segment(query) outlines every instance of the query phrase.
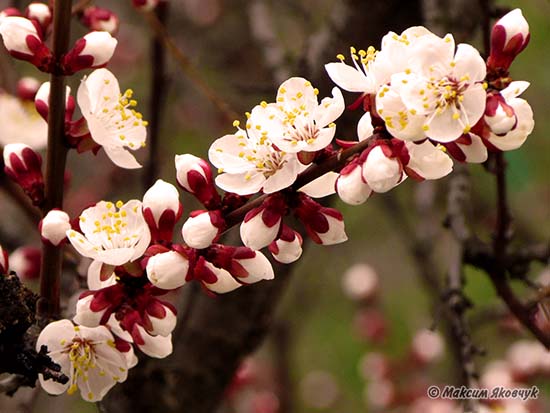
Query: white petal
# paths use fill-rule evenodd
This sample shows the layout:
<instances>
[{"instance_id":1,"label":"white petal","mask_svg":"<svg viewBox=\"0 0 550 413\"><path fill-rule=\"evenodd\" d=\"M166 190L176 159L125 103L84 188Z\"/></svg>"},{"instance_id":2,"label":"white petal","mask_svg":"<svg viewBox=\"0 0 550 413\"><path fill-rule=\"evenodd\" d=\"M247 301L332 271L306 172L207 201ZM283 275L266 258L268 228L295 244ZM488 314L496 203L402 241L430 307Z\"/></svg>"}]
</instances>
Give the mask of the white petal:
<instances>
[{"instance_id":1,"label":"white petal","mask_svg":"<svg viewBox=\"0 0 550 413\"><path fill-rule=\"evenodd\" d=\"M342 62L338 63L330 63L325 65L325 68L329 76L333 81L336 84L343 89L350 92L363 92L372 93L370 83L365 74L357 69Z\"/></svg>"},{"instance_id":2,"label":"white petal","mask_svg":"<svg viewBox=\"0 0 550 413\"><path fill-rule=\"evenodd\" d=\"M340 117L345 109L345 104L342 92L336 87L332 89L333 98L326 97L322 100L318 107L314 116L316 123L318 127L322 128L330 123L335 121L339 117Z\"/></svg>"},{"instance_id":3,"label":"white petal","mask_svg":"<svg viewBox=\"0 0 550 413\"><path fill-rule=\"evenodd\" d=\"M371 116L369 112L366 112L360 119L357 126L357 133L359 141L363 141L369 137L373 134L374 129L372 125L372 121Z\"/></svg>"},{"instance_id":4,"label":"white petal","mask_svg":"<svg viewBox=\"0 0 550 413\"><path fill-rule=\"evenodd\" d=\"M216 185L225 191L235 193L239 195L250 195L259 192L266 180L263 174L256 172L235 173L237 174L229 173L223 173L217 176L215 180Z\"/></svg>"},{"instance_id":5,"label":"white petal","mask_svg":"<svg viewBox=\"0 0 550 413\"><path fill-rule=\"evenodd\" d=\"M130 151L122 147L118 146L103 146L104 149L108 157L112 160L114 164L122 168L129 169L134 169L141 168L141 165L130 152Z\"/></svg>"},{"instance_id":6,"label":"white petal","mask_svg":"<svg viewBox=\"0 0 550 413\"><path fill-rule=\"evenodd\" d=\"M267 258L260 251L255 251L256 255L254 258L237 260L245 269L249 273L248 277L240 278L240 281L246 284L251 284L263 280L270 280L274 278L274 272L271 264Z\"/></svg>"},{"instance_id":7,"label":"white petal","mask_svg":"<svg viewBox=\"0 0 550 413\"><path fill-rule=\"evenodd\" d=\"M455 63L452 72L458 80L463 76L468 76L470 82L475 82L484 80L486 75L486 63L480 55L479 51L470 45L468 44L458 44L454 60Z\"/></svg>"},{"instance_id":8,"label":"white petal","mask_svg":"<svg viewBox=\"0 0 550 413\"><path fill-rule=\"evenodd\" d=\"M488 152L486 147L480 137L471 133L470 132L470 136L473 142L469 145L464 145L457 142L457 144L462 151L466 157L466 162L471 163L482 163L486 161L488 157Z\"/></svg>"},{"instance_id":9,"label":"white petal","mask_svg":"<svg viewBox=\"0 0 550 413\"><path fill-rule=\"evenodd\" d=\"M294 156L290 157L290 155L286 164L282 168L278 170L272 175L266 179L263 185L263 189L265 193L271 193L279 191L288 187L292 185L296 179L300 168L299 163Z\"/></svg>"},{"instance_id":10,"label":"white petal","mask_svg":"<svg viewBox=\"0 0 550 413\"><path fill-rule=\"evenodd\" d=\"M335 172L329 172L307 184L298 190L304 193L311 197L316 198L320 198L331 195L335 193L335 184L339 174Z\"/></svg>"},{"instance_id":11,"label":"white petal","mask_svg":"<svg viewBox=\"0 0 550 413\"><path fill-rule=\"evenodd\" d=\"M460 119L454 119L453 117L456 112L454 108L447 107L440 113L436 112L432 118L428 123L429 128L426 134L432 139L439 142L450 142L460 137L464 131L464 126Z\"/></svg>"},{"instance_id":12,"label":"white petal","mask_svg":"<svg viewBox=\"0 0 550 413\"><path fill-rule=\"evenodd\" d=\"M215 273L217 277L217 282L209 284L208 283L204 283L207 288L217 293L223 294L235 290L243 285L236 281L230 273L224 269L218 268L211 264L212 263L207 262L206 265L209 269Z\"/></svg>"},{"instance_id":13,"label":"white petal","mask_svg":"<svg viewBox=\"0 0 550 413\"><path fill-rule=\"evenodd\" d=\"M102 261L93 260L88 268L87 275L87 282L89 290L97 290L116 284L114 271L109 278L104 281L101 280L101 271L104 264Z\"/></svg>"},{"instance_id":14,"label":"white petal","mask_svg":"<svg viewBox=\"0 0 550 413\"><path fill-rule=\"evenodd\" d=\"M518 96L524 92L530 85L530 83L526 81L513 81L504 89L500 93L504 98L507 101Z\"/></svg>"},{"instance_id":15,"label":"white petal","mask_svg":"<svg viewBox=\"0 0 550 413\"><path fill-rule=\"evenodd\" d=\"M379 146L371 150L365 162L362 166L362 176L372 190L380 193L387 192L399 183L402 175L399 162L394 159L388 159Z\"/></svg>"},{"instance_id":16,"label":"white petal","mask_svg":"<svg viewBox=\"0 0 550 413\"><path fill-rule=\"evenodd\" d=\"M430 141L426 141L420 144L411 143L407 142L406 144L410 157L407 167L413 170L422 177L429 180L442 178L450 173L453 167L453 163L450 157L442 150L438 149Z\"/></svg>"},{"instance_id":17,"label":"white petal","mask_svg":"<svg viewBox=\"0 0 550 413\"><path fill-rule=\"evenodd\" d=\"M349 205L358 205L364 203L368 199L372 192L371 188L363 181L361 167L357 165L352 172L346 175L340 175L336 183L337 191L340 198Z\"/></svg>"},{"instance_id":18,"label":"white petal","mask_svg":"<svg viewBox=\"0 0 550 413\"><path fill-rule=\"evenodd\" d=\"M145 344L139 344L138 346L141 351L147 355L151 357L158 358L164 358L171 354L173 349L172 344L172 338L171 334L167 336L159 336L161 335L153 336L149 335L143 327L137 324L137 328Z\"/></svg>"}]
</instances>

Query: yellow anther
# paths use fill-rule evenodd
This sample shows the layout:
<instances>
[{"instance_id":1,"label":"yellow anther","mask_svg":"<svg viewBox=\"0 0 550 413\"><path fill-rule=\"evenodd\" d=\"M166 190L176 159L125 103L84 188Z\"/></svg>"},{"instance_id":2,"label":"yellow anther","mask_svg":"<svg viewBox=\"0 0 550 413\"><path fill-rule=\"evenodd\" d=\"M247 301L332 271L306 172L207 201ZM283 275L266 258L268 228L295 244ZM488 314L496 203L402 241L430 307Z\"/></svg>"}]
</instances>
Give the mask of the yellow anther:
<instances>
[{"instance_id":1,"label":"yellow anther","mask_svg":"<svg viewBox=\"0 0 550 413\"><path fill-rule=\"evenodd\" d=\"M234 120L233 122L233 126L235 127L239 127L240 123L240 121L238 120Z\"/></svg>"}]
</instances>

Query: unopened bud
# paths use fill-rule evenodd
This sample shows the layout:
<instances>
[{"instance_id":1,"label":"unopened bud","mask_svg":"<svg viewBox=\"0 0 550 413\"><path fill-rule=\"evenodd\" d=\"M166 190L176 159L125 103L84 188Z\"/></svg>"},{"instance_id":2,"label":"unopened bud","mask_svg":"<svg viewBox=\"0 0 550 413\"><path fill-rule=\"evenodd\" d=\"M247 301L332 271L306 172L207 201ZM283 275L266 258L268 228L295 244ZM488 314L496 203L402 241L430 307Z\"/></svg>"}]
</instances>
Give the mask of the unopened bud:
<instances>
[{"instance_id":1,"label":"unopened bud","mask_svg":"<svg viewBox=\"0 0 550 413\"><path fill-rule=\"evenodd\" d=\"M48 120L49 105L50 89L50 82L44 82L38 89L34 97L35 105L37 112L41 115L44 120ZM72 101L70 94L71 90L69 86L66 86L66 114L65 119L70 118L74 109L74 101Z\"/></svg>"},{"instance_id":2,"label":"unopened bud","mask_svg":"<svg viewBox=\"0 0 550 413\"><path fill-rule=\"evenodd\" d=\"M5 145L3 153L4 165L5 173L14 181L19 184L24 191L30 198L35 206L41 205L44 199L44 182L41 169L42 159L40 155L27 145L19 143Z\"/></svg>"},{"instance_id":3,"label":"unopened bud","mask_svg":"<svg viewBox=\"0 0 550 413\"><path fill-rule=\"evenodd\" d=\"M284 225L277 240L273 241L269 246L269 249L272 255L275 260L284 264L289 264L298 260L301 256L303 252L302 246L303 240L300 234L289 227Z\"/></svg>"},{"instance_id":4,"label":"unopened bud","mask_svg":"<svg viewBox=\"0 0 550 413\"><path fill-rule=\"evenodd\" d=\"M142 10L147 11L153 10L160 2L160 0L132 0L133 5L138 9Z\"/></svg>"},{"instance_id":5,"label":"unopened bud","mask_svg":"<svg viewBox=\"0 0 550 413\"><path fill-rule=\"evenodd\" d=\"M17 249L9 255L10 270L15 272L21 280L34 280L38 279L40 275L41 257L41 249L34 247L25 246Z\"/></svg>"},{"instance_id":6,"label":"unopened bud","mask_svg":"<svg viewBox=\"0 0 550 413\"><path fill-rule=\"evenodd\" d=\"M119 20L116 14L107 9L95 6L92 6L85 9L80 19L83 24L91 30L98 31L105 31L114 36L118 32L119 26Z\"/></svg>"},{"instance_id":7,"label":"unopened bud","mask_svg":"<svg viewBox=\"0 0 550 413\"><path fill-rule=\"evenodd\" d=\"M147 276L153 285L159 288L168 290L178 288L182 286L186 283L186 276L189 269L189 263L188 259L178 252L174 251L169 251L163 253L157 254L149 258L146 268Z\"/></svg>"},{"instance_id":8,"label":"unopened bud","mask_svg":"<svg viewBox=\"0 0 550 413\"><path fill-rule=\"evenodd\" d=\"M515 57L528 45L530 37L529 26L520 9L514 9L497 21L492 30L491 37L491 44L490 55L487 62L488 66L493 69L501 69L508 70Z\"/></svg>"},{"instance_id":9,"label":"unopened bud","mask_svg":"<svg viewBox=\"0 0 550 413\"><path fill-rule=\"evenodd\" d=\"M20 99L26 101L34 101L37 92L42 84L35 78L31 77L22 77L17 83L17 94Z\"/></svg>"},{"instance_id":10,"label":"unopened bud","mask_svg":"<svg viewBox=\"0 0 550 413\"><path fill-rule=\"evenodd\" d=\"M52 21L52 14L50 8L47 4L41 3L31 3L27 8L25 14L27 18L31 20L35 20L41 27L44 34Z\"/></svg>"},{"instance_id":11,"label":"unopened bud","mask_svg":"<svg viewBox=\"0 0 550 413\"><path fill-rule=\"evenodd\" d=\"M372 190L364 180L362 176L362 169L360 165L356 164L351 164L343 168L336 182L336 190L340 198L346 203L352 205L358 205L364 203L368 199L372 192Z\"/></svg>"},{"instance_id":12,"label":"unopened bud","mask_svg":"<svg viewBox=\"0 0 550 413\"><path fill-rule=\"evenodd\" d=\"M178 183L183 189L192 194L204 205L209 209L213 209L219 206L220 198L214 184L210 165L204 160L191 154L175 155L176 176Z\"/></svg>"},{"instance_id":13,"label":"unopened bud","mask_svg":"<svg viewBox=\"0 0 550 413\"><path fill-rule=\"evenodd\" d=\"M179 201L179 194L176 188L171 184L159 179L144 195L143 200L143 215L151 231L153 241L163 240L168 242L172 241L174 228L183 211L183 207Z\"/></svg>"},{"instance_id":14,"label":"unopened bud","mask_svg":"<svg viewBox=\"0 0 550 413\"><path fill-rule=\"evenodd\" d=\"M186 244L191 247L197 249L201 249L209 247L215 240L218 237L225 226L225 223L219 211L194 211L182 227L182 235Z\"/></svg>"},{"instance_id":15,"label":"unopened bud","mask_svg":"<svg viewBox=\"0 0 550 413\"><path fill-rule=\"evenodd\" d=\"M295 209L296 215L304 225L308 234L313 241L319 244L326 245L331 245L345 242L348 238L345 232L345 227L342 214L336 209L324 207L305 195L301 195L299 204Z\"/></svg>"},{"instance_id":16,"label":"unopened bud","mask_svg":"<svg viewBox=\"0 0 550 413\"><path fill-rule=\"evenodd\" d=\"M39 228L43 242L48 242L55 246L59 245L62 241L66 240L66 232L71 229L70 219L67 213L61 210L55 209L48 212L44 218L40 221Z\"/></svg>"},{"instance_id":17,"label":"unopened bud","mask_svg":"<svg viewBox=\"0 0 550 413\"><path fill-rule=\"evenodd\" d=\"M496 135L504 135L514 128L517 122L517 118L513 108L507 104L504 98L501 94L490 94L487 98L484 120L491 130Z\"/></svg>"},{"instance_id":18,"label":"unopened bud","mask_svg":"<svg viewBox=\"0 0 550 413\"><path fill-rule=\"evenodd\" d=\"M389 191L401 181L402 175L402 171L400 163L397 159L388 157L384 151L382 144L371 149L366 159L362 166L362 174L363 178L372 190L379 193L383 193Z\"/></svg>"},{"instance_id":19,"label":"unopened bud","mask_svg":"<svg viewBox=\"0 0 550 413\"><path fill-rule=\"evenodd\" d=\"M43 71L49 72L51 67L52 57L51 52L44 42L35 25L27 18L16 16L10 16L2 19L0 26L0 34L2 36L5 47L12 56L18 59L28 61Z\"/></svg>"},{"instance_id":20,"label":"unopened bud","mask_svg":"<svg viewBox=\"0 0 550 413\"><path fill-rule=\"evenodd\" d=\"M105 66L112 57L117 45L117 40L109 33L105 31L93 31L76 41L74 47L65 56L63 60L63 65L66 74L72 74L80 70L91 68L99 68Z\"/></svg>"}]
</instances>

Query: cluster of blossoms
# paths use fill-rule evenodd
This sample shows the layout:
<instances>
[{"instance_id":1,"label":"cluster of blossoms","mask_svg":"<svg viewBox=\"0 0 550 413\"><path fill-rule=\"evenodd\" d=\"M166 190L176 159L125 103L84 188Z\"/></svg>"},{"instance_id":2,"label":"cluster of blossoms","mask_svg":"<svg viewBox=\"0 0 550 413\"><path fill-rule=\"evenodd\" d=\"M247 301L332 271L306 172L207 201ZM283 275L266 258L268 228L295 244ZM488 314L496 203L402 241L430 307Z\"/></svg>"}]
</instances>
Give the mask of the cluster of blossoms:
<instances>
[{"instance_id":1,"label":"cluster of blossoms","mask_svg":"<svg viewBox=\"0 0 550 413\"><path fill-rule=\"evenodd\" d=\"M472 45L455 45L451 34L441 38L422 27L413 27L400 34L390 33L383 38L381 50L352 50L353 67L342 61L325 66L331 79L344 90L362 93L352 106L366 111L357 125L357 141L335 140L337 120L346 109L342 92L335 86L331 96L318 100L319 91L307 80L296 76L282 83L273 102L261 102L248 113L244 129L235 121L236 132L217 139L210 147L208 159L219 170L216 178L208 162L189 153L175 156L176 178L180 187L195 197L205 208L193 211L180 228L184 243L174 241L174 234L183 210L177 187L160 179L138 200L95 203L73 220L62 210L50 210L39 224L43 242L60 246L68 241L79 254L92 260L87 272L88 290L80 294L73 322L61 319L42 330L37 346L46 345L52 358L71 379L67 385L41 379L43 388L53 394L80 389L83 399L99 401L113 385L126 379L128 369L136 365L135 348L152 357L163 358L172 352L171 334L176 324L176 310L171 301L179 288L194 280L210 295L223 294L245 285L275 277L271 262L260 250L267 247L274 260L288 265L301 257L304 237L324 246L347 241L342 213L312 199L337 193L344 202L355 205L365 202L373 192L387 192L408 177L418 180L442 178L451 172L454 159L460 162L485 162L489 151L519 148L533 128L532 112L526 101L518 97L529 83L511 81L508 71L511 61L528 43L528 27L519 10L515 10L495 24L490 58L486 64ZM84 69L96 69L81 81L75 100L66 88L65 143L79 152L103 150L114 163L123 168L141 167L131 152L145 145L147 124L137 110L131 89L121 93L116 77L104 67L114 53L118 20L110 11L91 6L82 12L79 19L91 30L62 59L61 70L68 75ZM0 33L9 52L16 58L28 61L44 72L52 72L52 55L46 43L52 13L46 4L33 3L24 13L9 8L0 15ZM9 143L4 149L5 172L23 188L37 206L44 202L44 185L40 155L25 143ZM48 120L50 83L42 84L34 93L35 111ZM223 233L241 220L240 233L244 246L227 246L220 242ZM135 6L148 9L159 2L134 0ZM72 120L77 102L83 117ZM346 149L359 148L353 155L341 156ZM4 273L8 267L6 253L0 265ZM331 170L321 168L322 163L336 164Z\"/></svg>"}]
</instances>

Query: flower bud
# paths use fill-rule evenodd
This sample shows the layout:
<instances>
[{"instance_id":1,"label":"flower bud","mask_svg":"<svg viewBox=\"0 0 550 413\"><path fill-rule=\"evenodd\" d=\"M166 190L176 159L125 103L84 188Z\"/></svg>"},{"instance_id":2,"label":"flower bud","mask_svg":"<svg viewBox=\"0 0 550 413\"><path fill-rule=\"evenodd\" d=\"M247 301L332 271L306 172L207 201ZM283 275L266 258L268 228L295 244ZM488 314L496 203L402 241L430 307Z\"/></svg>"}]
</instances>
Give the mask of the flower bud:
<instances>
[{"instance_id":1,"label":"flower bud","mask_svg":"<svg viewBox=\"0 0 550 413\"><path fill-rule=\"evenodd\" d=\"M4 172L14 181L19 184L32 201L35 206L40 206L44 199L44 182L41 169L42 159L40 155L27 145L19 143L5 145L3 153L4 165Z\"/></svg>"},{"instance_id":2,"label":"flower bud","mask_svg":"<svg viewBox=\"0 0 550 413\"><path fill-rule=\"evenodd\" d=\"M171 242L173 237L173 231L176 223L181 216L183 211L182 205L179 201L179 194L175 186L160 179L144 194L143 201L143 215L151 231L153 241L161 240Z\"/></svg>"},{"instance_id":3,"label":"flower bud","mask_svg":"<svg viewBox=\"0 0 550 413\"><path fill-rule=\"evenodd\" d=\"M117 40L109 33L105 31L93 31L76 41L74 47L63 57L63 66L66 74L72 74L80 70L91 68L99 68L105 66L111 58L117 45Z\"/></svg>"},{"instance_id":4,"label":"flower bud","mask_svg":"<svg viewBox=\"0 0 550 413\"><path fill-rule=\"evenodd\" d=\"M274 272L271 264L264 254L258 251L252 251L247 248L236 248L233 257L232 267L230 272L233 276L237 277L240 282L246 284L251 284L263 280L270 280L274 278Z\"/></svg>"},{"instance_id":5,"label":"flower bud","mask_svg":"<svg viewBox=\"0 0 550 413\"><path fill-rule=\"evenodd\" d=\"M27 8L25 14L27 18L31 20L35 20L39 24L44 34L52 21L52 14L50 9L48 5L43 3L31 3Z\"/></svg>"},{"instance_id":6,"label":"flower bud","mask_svg":"<svg viewBox=\"0 0 550 413\"><path fill-rule=\"evenodd\" d=\"M70 219L67 213L61 210L55 209L50 211L49 211L39 224L39 228L43 242L48 242L57 247L62 241L66 240L66 232L71 229Z\"/></svg>"},{"instance_id":7,"label":"flower bud","mask_svg":"<svg viewBox=\"0 0 550 413\"><path fill-rule=\"evenodd\" d=\"M6 48L12 56L18 59L28 61L43 71L49 72L52 60L52 55L50 50L44 43L41 35L38 31L36 26L27 18L16 16L10 16L2 19L0 26L0 35L2 35L3 41Z\"/></svg>"},{"instance_id":8,"label":"flower bud","mask_svg":"<svg viewBox=\"0 0 550 413\"><path fill-rule=\"evenodd\" d=\"M7 274L9 271L9 259L7 251L0 245L0 275Z\"/></svg>"},{"instance_id":9,"label":"flower bud","mask_svg":"<svg viewBox=\"0 0 550 413\"><path fill-rule=\"evenodd\" d=\"M514 9L497 21L492 30L491 37L491 44L490 55L487 62L488 67L494 69L501 69L508 70L515 57L528 45L530 38L529 26L520 9Z\"/></svg>"},{"instance_id":10,"label":"flower bud","mask_svg":"<svg viewBox=\"0 0 550 413\"><path fill-rule=\"evenodd\" d=\"M160 2L160 0L132 0L132 4L133 4L135 8L142 10L147 11L153 10Z\"/></svg>"},{"instance_id":11,"label":"flower bud","mask_svg":"<svg viewBox=\"0 0 550 413\"><path fill-rule=\"evenodd\" d=\"M204 205L208 208L213 209L219 206L220 198L215 187L210 166L206 161L191 154L175 155L176 176L178 183L183 189L192 194Z\"/></svg>"},{"instance_id":12,"label":"flower bud","mask_svg":"<svg viewBox=\"0 0 550 413\"><path fill-rule=\"evenodd\" d=\"M98 31L105 31L114 36L118 32L119 26L119 20L116 14L107 9L95 6L92 6L85 9L80 19L83 24L91 30Z\"/></svg>"},{"instance_id":13,"label":"flower bud","mask_svg":"<svg viewBox=\"0 0 550 413\"><path fill-rule=\"evenodd\" d=\"M189 263L188 259L178 252L174 251L170 251L158 254L157 254L149 258L146 267L147 276L153 285L159 288L167 290L179 288L186 283L186 276L189 269Z\"/></svg>"},{"instance_id":14,"label":"flower bud","mask_svg":"<svg viewBox=\"0 0 550 413\"><path fill-rule=\"evenodd\" d=\"M0 25L6 17L15 16L22 17L20 10L14 7L10 7L0 11Z\"/></svg>"},{"instance_id":15,"label":"flower bud","mask_svg":"<svg viewBox=\"0 0 550 413\"><path fill-rule=\"evenodd\" d=\"M201 249L209 247L219 235L225 226L225 223L220 211L193 211L188 219L184 224L182 228L182 235L186 244L191 247L197 249Z\"/></svg>"},{"instance_id":16,"label":"flower bud","mask_svg":"<svg viewBox=\"0 0 550 413\"><path fill-rule=\"evenodd\" d=\"M254 250L259 250L269 245L278 236L280 225L282 218L286 212L287 207L283 197L275 195L271 195L265 200L260 207L253 209L247 213L240 227L240 234L244 245Z\"/></svg>"},{"instance_id":17,"label":"flower bud","mask_svg":"<svg viewBox=\"0 0 550 413\"><path fill-rule=\"evenodd\" d=\"M405 143L408 153L408 161L405 167L405 172L414 179L421 180L427 179L430 180L439 179L449 174L453 168L453 163L451 159L445 152L445 147L441 145L434 146L431 142L425 141L419 144L407 141Z\"/></svg>"},{"instance_id":18,"label":"flower bud","mask_svg":"<svg viewBox=\"0 0 550 413\"><path fill-rule=\"evenodd\" d=\"M400 183L402 176L402 171L400 162L397 159L388 157L385 152L385 146L381 145L378 145L371 150L362 166L362 177L373 191L380 193L387 192Z\"/></svg>"},{"instance_id":19,"label":"flower bud","mask_svg":"<svg viewBox=\"0 0 550 413\"><path fill-rule=\"evenodd\" d=\"M319 244L327 245L331 245L345 242L348 238L345 232L345 227L342 214L338 210L331 208L323 207L312 199L305 195L301 195L298 206L295 209L295 214L304 225L308 234L313 241Z\"/></svg>"},{"instance_id":20,"label":"flower bud","mask_svg":"<svg viewBox=\"0 0 550 413\"><path fill-rule=\"evenodd\" d=\"M361 166L355 163L352 163L343 168L336 182L336 190L340 198L346 203L352 205L358 205L364 203L368 199L372 192L371 188L368 185L363 179Z\"/></svg>"},{"instance_id":21,"label":"flower bud","mask_svg":"<svg viewBox=\"0 0 550 413\"><path fill-rule=\"evenodd\" d=\"M302 246L303 240L300 234L284 224L278 239L274 241L269 245L269 249L274 259L279 262L285 264L289 264L298 260L301 256L303 251Z\"/></svg>"},{"instance_id":22,"label":"flower bud","mask_svg":"<svg viewBox=\"0 0 550 413\"><path fill-rule=\"evenodd\" d=\"M242 284L235 280L233 276L225 269L218 267L205 259L202 255L197 261L193 270L195 278L201 281L205 287L214 292L221 294L229 292L239 288Z\"/></svg>"},{"instance_id":23,"label":"flower bud","mask_svg":"<svg viewBox=\"0 0 550 413\"><path fill-rule=\"evenodd\" d=\"M514 128L517 122L517 118L513 109L511 106L507 104L504 98L501 94L490 94L487 98L484 120L494 134L501 136L507 133Z\"/></svg>"},{"instance_id":24,"label":"flower bud","mask_svg":"<svg viewBox=\"0 0 550 413\"><path fill-rule=\"evenodd\" d=\"M24 246L26 247L21 247L12 252L9 257L10 269L16 273L21 280L34 280L38 279L40 275L41 259L41 251L39 248Z\"/></svg>"},{"instance_id":25,"label":"flower bud","mask_svg":"<svg viewBox=\"0 0 550 413\"><path fill-rule=\"evenodd\" d=\"M171 305L165 302L162 302L158 300L153 300L146 306L145 311L151 323L151 328L146 328L148 332L154 335L169 336L176 326L176 309Z\"/></svg>"},{"instance_id":26,"label":"flower bud","mask_svg":"<svg viewBox=\"0 0 550 413\"><path fill-rule=\"evenodd\" d=\"M34 101L37 92L42 84L35 78L31 77L22 77L17 83L16 89L18 97L22 100L27 101Z\"/></svg>"},{"instance_id":27,"label":"flower bud","mask_svg":"<svg viewBox=\"0 0 550 413\"><path fill-rule=\"evenodd\" d=\"M35 95L34 99L37 112L41 115L44 120L48 120L49 105L50 89L50 82L44 82L38 89ZM66 86L66 113L65 118L66 120L71 119L74 108L74 102L70 94L71 90L69 86Z\"/></svg>"}]
</instances>

